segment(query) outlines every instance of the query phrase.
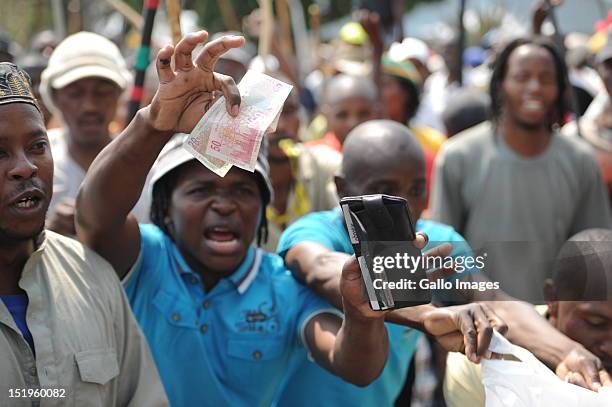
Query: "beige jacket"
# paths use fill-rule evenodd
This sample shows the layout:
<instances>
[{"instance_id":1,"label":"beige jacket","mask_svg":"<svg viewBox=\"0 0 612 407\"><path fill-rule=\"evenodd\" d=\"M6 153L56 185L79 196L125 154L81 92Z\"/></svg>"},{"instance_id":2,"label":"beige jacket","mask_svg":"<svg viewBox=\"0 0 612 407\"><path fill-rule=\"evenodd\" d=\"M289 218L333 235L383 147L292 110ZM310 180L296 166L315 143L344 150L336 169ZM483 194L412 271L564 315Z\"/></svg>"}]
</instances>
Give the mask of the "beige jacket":
<instances>
[{"instance_id":1,"label":"beige jacket","mask_svg":"<svg viewBox=\"0 0 612 407\"><path fill-rule=\"evenodd\" d=\"M123 290L111 266L99 256L76 241L46 230L40 237L37 249L26 262L19 284L29 297L26 320L34 340L35 356L20 332L4 303L0 300L0 406L73 406L77 407L98 406L102 407L125 406L167 406L168 402L146 341L133 316ZM37 388L46 389L41 398L32 400L12 395Z\"/></svg>"}]
</instances>

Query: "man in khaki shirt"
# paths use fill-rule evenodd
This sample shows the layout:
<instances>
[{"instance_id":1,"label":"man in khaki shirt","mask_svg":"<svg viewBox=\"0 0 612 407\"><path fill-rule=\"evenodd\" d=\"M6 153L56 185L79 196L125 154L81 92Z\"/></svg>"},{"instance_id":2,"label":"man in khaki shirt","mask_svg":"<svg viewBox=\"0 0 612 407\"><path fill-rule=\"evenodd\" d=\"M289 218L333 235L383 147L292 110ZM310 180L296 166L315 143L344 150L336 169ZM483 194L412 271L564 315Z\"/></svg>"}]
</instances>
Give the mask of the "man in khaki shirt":
<instances>
[{"instance_id":1,"label":"man in khaki shirt","mask_svg":"<svg viewBox=\"0 0 612 407\"><path fill-rule=\"evenodd\" d=\"M162 406L168 403L147 344L132 314L122 289L111 266L99 256L76 241L44 230L45 216L52 194L53 163L42 115L32 94L27 75L15 65L0 62L0 406Z\"/></svg>"}]
</instances>

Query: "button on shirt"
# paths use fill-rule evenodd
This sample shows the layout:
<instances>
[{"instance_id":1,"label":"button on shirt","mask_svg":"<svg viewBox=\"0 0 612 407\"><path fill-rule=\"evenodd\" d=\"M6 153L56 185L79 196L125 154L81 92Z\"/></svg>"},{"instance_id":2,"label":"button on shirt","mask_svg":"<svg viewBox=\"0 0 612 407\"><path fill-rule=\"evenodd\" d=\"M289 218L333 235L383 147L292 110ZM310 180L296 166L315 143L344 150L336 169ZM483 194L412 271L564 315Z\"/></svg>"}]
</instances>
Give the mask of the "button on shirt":
<instances>
[{"instance_id":1,"label":"button on shirt","mask_svg":"<svg viewBox=\"0 0 612 407\"><path fill-rule=\"evenodd\" d=\"M416 343L422 333L411 328L394 324L387 324L390 345L388 358L384 369L379 378L369 385L361 388L348 383L324 370L310 360L306 352L300 352L293 357L291 369L275 400L275 404L280 407L315 406L393 406L395 401L405 382L408 369L416 348ZM318 243L333 251L351 254L355 254L343 222L340 208L334 210L311 213L293 223L283 234L279 243L278 252L283 258L289 249L302 242L313 242ZM426 220L419 220L416 224L416 230L425 232L430 239L425 251L441 242L454 242L463 243L462 250L466 248L464 239L451 227Z\"/></svg>"},{"instance_id":2,"label":"button on shirt","mask_svg":"<svg viewBox=\"0 0 612 407\"><path fill-rule=\"evenodd\" d=\"M18 285L26 292L29 300L26 313L26 323L32 335L36 351L35 355L4 303L0 300L0 406L98 406L102 407L123 406L164 406L168 403L146 342L131 312L125 295L112 267L103 259L74 240L48 231L40 235L37 249L26 262ZM33 389L38 388L62 390L65 397L43 398L30 401L26 398L10 398L9 389Z\"/></svg>"},{"instance_id":3,"label":"button on shirt","mask_svg":"<svg viewBox=\"0 0 612 407\"><path fill-rule=\"evenodd\" d=\"M210 291L205 292L199 276L191 271L175 245L160 229L153 225L140 225L141 249L138 261L123 282L133 309L149 341L158 368L172 406L269 406L276 388L286 373L291 355L302 347L304 327L313 316L323 312L335 312L330 306L297 282L285 268L281 257L251 247L238 269L227 278L221 279Z\"/></svg>"}]
</instances>

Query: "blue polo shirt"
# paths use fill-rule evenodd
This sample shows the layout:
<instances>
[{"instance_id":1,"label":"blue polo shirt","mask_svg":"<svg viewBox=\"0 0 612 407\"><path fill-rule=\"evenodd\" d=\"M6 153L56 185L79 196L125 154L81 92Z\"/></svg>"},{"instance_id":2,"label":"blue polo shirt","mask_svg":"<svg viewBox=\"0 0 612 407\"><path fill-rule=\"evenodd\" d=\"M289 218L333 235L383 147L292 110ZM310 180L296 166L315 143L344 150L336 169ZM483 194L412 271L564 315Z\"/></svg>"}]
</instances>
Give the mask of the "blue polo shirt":
<instances>
[{"instance_id":1,"label":"blue polo shirt","mask_svg":"<svg viewBox=\"0 0 612 407\"><path fill-rule=\"evenodd\" d=\"M303 330L310 318L321 312L335 312L330 306L297 282L285 268L281 257L251 247L244 261L232 275L219 281L211 291L205 292L199 275L192 272L174 243L155 225L140 225L141 251L137 262L124 281L124 286L132 308L148 341L168 397L172 406L268 406L289 365L290 356L303 347Z\"/></svg>"},{"instance_id":2,"label":"blue polo shirt","mask_svg":"<svg viewBox=\"0 0 612 407\"><path fill-rule=\"evenodd\" d=\"M393 406L405 382L408 369L416 348L416 344L421 332L411 328L389 323L387 327L390 344L388 360L379 378L366 387L357 387L329 373L311 361L305 351L300 351L294 355L290 371L275 400L275 404L280 407L315 406ZM311 213L291 224L281 236L277 252L283 257L289 249L303 242L316 242L334 251L350 254L354 254L343 220L341 210L337 208L329 211ZM433 242L455 242L453 256L459 252L465 254L467 243L452 227L427 220L417 220L416 229L426 233L430 240L425 250L431 249Z\"/></svg>"}]
</instances>

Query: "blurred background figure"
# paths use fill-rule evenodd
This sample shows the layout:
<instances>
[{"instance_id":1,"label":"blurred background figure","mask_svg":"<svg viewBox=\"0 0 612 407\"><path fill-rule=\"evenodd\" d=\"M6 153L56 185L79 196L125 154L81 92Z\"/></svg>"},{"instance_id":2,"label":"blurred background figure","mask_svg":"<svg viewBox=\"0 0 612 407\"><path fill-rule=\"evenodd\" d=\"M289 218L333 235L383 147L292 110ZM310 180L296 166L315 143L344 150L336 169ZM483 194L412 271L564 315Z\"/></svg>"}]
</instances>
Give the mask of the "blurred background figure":
<instances>
[{"instance_id":1,"label":"blurred background figure","mask_svg":"<svg viewBox=\"0 0 612 407\"><path fill-rule=\"evenodd\" d=\"M268 160L270 167L270 175L274 196L266 212L268 223L268 237L264 249L275 252L281 233L294 221L311 212L333 209L337 205L338 199L333 178L340 166L342 154L325 145L310 146L302 142L299 136L302 126L298 89L294 86L283 107L275 132L267 133L268 147ZM277 72L271 75L287 83L292 83L287 77Z\"/></svg>"},{"instance_id":2,"label":"blurred background figure","mask_svg":"<svg viewBox=\"0 0 612 407\"><path fill-rule=\"evenodd\" d=\"M448 138L452 137L461 132L488 120L490 116L490 100L488 95L479 91L478 90L459 90L449 102L442 114L442 118L446 130L446 134Z\"/></svg>"},{"instance_id":3,"label":"blurred background figure","mask_svg":"<svg viewBox=\"0 0 612 407\"><path fill-rule=\"evenodd\" d=\"M16 45L8 34L0 31L0 62L13 62L15 58L15 54L17 53Z\"/></svg>"},{"instance_id":4,"label":"blurred background figure","mask_svg":"<svg viewBox=\"0 0 612 407\"><path fill-rule=\"evenodd\" d=\"M90 165L99 152L111 141L112 136L109 131L109 125L115 116L121 94L128 85L131 76L119 49L111 42L102 36L88 32L81 32L68 37L57 46L51 55L47 68L42 73L40 91L43 101L53 114L60 118L62 127L48 132L54 160L54 193L48 212L47 225L50 229L66 235L74 236L74 199ZM148 211L147 196L143 193L143 198L136 207L135 213L140 221L148 221Z\"/></svg>"},{"instance_id":5,"label":"blurred background figure","mask_svg":"<svg viewBox=\"0 0 612 407\"><path fill-rule=\"evenodd\" d=\"M45 126L49 127L49 123L52 117L51 113L45 105L42 99L39 88L41 79L41 75L43 71L47 66L48 62L48 58L45 57L44 54L32 51L20 57L16 62L23 70L27 72L30 77L34 94L38 102L44 117Z\"/></svg>"}]
</instances>

